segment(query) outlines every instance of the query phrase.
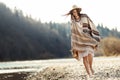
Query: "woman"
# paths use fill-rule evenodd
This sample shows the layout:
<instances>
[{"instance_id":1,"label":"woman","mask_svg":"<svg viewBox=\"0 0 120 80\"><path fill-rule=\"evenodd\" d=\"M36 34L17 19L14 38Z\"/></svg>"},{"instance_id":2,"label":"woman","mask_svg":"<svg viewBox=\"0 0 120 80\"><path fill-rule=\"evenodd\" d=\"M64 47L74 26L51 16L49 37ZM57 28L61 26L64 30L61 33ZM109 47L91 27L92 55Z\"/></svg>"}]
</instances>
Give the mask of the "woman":
<instances>
[{"instance_id":1,"label":"woman","mask_svg":"<svg viewBox=\"0 0 120 80\"><path fill-rule=\"evenodd\" d=\"M91 19L85 14L81 14L80 11L81 13L81 8L80 8L75 5L74 4L72 11L71 9L67 15L71 15L71 50L73 57L77 59L77 60L81 60L79 59L83 58L83 62L86 70L89 76L92 76L90 75L94 74L94 69L93 71L92 65L94 53L95 49L96 50L98 43L100 40L99 32L98 31Z\"/></svg>"}]
</instances>

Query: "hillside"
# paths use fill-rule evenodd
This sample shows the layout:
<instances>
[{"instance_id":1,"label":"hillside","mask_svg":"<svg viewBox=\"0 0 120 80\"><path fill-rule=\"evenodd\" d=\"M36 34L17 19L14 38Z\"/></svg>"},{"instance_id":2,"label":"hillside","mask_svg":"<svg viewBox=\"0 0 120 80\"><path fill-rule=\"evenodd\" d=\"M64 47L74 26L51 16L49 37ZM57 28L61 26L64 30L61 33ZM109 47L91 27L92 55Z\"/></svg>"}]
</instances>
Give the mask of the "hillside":
<instances>
[{"instance_id":1,"label":"hillside","mask_svg":"<svg viewBox=\"0 0 120 80\"><path fill-rule=\"evenodd\" d=\"M5 5L1 3L0 4L0 42L0 61L23 60L41 59L56 58L60 58L71 57L70 48L70 23L55 23L51 22L47 23L41 23L40 19L39 21L33 19L29 16L24 16L21 10L14 9L14 12L13 12ZM120 37L120 31L119 33L116 29L110 30L107 28L102 27L104 26L99 25L97 26L103 38L109 36L111 36Z\"/></svg>"}]
</instances>

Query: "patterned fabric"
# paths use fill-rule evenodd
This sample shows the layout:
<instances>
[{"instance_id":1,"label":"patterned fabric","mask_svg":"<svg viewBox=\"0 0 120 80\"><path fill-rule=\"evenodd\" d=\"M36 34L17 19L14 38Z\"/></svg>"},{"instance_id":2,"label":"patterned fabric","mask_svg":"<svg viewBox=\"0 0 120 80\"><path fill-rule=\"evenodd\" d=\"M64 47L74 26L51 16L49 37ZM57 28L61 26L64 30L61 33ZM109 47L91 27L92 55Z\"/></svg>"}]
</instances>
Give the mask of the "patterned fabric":
<instances>
[{"instance_id":1,"label":"patterned fabric","mask_svg":"<svg viewBox=\"0 0 120 80\"><path fill-rule=\"evenodd\" d=\"M89 55L87 54L92 54L94 57L94 50L98 44L98 42L94 39L91 37L91 34L94 30L95 35L98 36L99 36L99 33L97 29L93 23L90 19L86 14L81 14L81 20L78 22L74 20L71 20L71 50L73 57L79 60L80 58Z\"/></svg>"}]
</instances>

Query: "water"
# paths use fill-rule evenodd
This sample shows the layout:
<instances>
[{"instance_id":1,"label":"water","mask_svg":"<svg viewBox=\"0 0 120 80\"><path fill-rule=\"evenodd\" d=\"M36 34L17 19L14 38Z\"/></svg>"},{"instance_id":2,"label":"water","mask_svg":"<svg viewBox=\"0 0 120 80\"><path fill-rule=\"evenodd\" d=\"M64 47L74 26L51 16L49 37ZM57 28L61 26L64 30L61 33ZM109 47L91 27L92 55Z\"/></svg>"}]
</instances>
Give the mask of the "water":
<instances>
[{"instance_id":1,"label":"water","mask_svg":"<svg viewBox=\"0 0 120 80\"><path fill-rule=\"evenodd\" d=\"M67 63L71 61L75 61L72 59L51 59L49 60L38 60L24 61L19 61L5 62L0 62L0 74L3 73L7 73L22 72L35 72L41 69L51 65L54 65L55 62L56 66L58 64L59 65L61 63Z\"/></svg>"},{"instance_id":2,"label":"water","mask_svg":"<svg viewBox=\"0 0 120 80\"><path fill-rule=\"evenodd\" d=\"M48 66L57 65L64 65L71 64L71 65L76 63L74 62L79 62L77 60L73 58L68 58L70 59L56 59L42 60L38 60L24 61L19 61L5 62L0 62L0 74L4 73L8 73L21 72L36 72ZM118 58L114 57L107 58L103 57L97 58L95 56L94 61L99 60L97 61L110 60L110 59L113 60L111 59L116 60L114 59L120 60L120 57L116 57ZM82 59L81 62L82 64Z\"/></svg>"}]
</instances>

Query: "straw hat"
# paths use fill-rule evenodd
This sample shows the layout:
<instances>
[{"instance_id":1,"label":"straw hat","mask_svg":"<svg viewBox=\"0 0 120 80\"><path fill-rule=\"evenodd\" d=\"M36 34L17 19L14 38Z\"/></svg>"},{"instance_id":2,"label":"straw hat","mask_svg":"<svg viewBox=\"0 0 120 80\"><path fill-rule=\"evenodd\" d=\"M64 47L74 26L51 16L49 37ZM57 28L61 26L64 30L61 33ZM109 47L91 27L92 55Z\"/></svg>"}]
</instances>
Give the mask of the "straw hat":
<instances>
[{"instance_id":1,"label":"straw hat","mask_svg":"<svg viewBox=\"0 0 120 80\"><path fill-rule=\"evenodd\" d=\"M72 11L76 9L76 10L80 12L82 9L76 5L73 5L71 10L69 11L70 12L64 15L68 15L71 14Z\"/></svg>"},{"instance_id":2,"label":"straw hat","mask_svg":"<svg viewBox=\"0 0 120 80\"><path fill-rule=\"evenodd\" d=\"M76 5L73 5L71 10L69 12L73 11L75 9L79 11L79 13L82 9Z\"/></svg>"},{"instance_id":3,"label":"straw hat","mask_svg":"<svg viewBox=\"0 0 120 80\"><path fill-rule=\"evenodd\" d=\"M76 9L76 10L80 12L80 11L83 9L77 6L78 5L73 5L71 10L66 14L65 13L66 16L71 14L72 11Z\"/></svg>"}]
</instances>

